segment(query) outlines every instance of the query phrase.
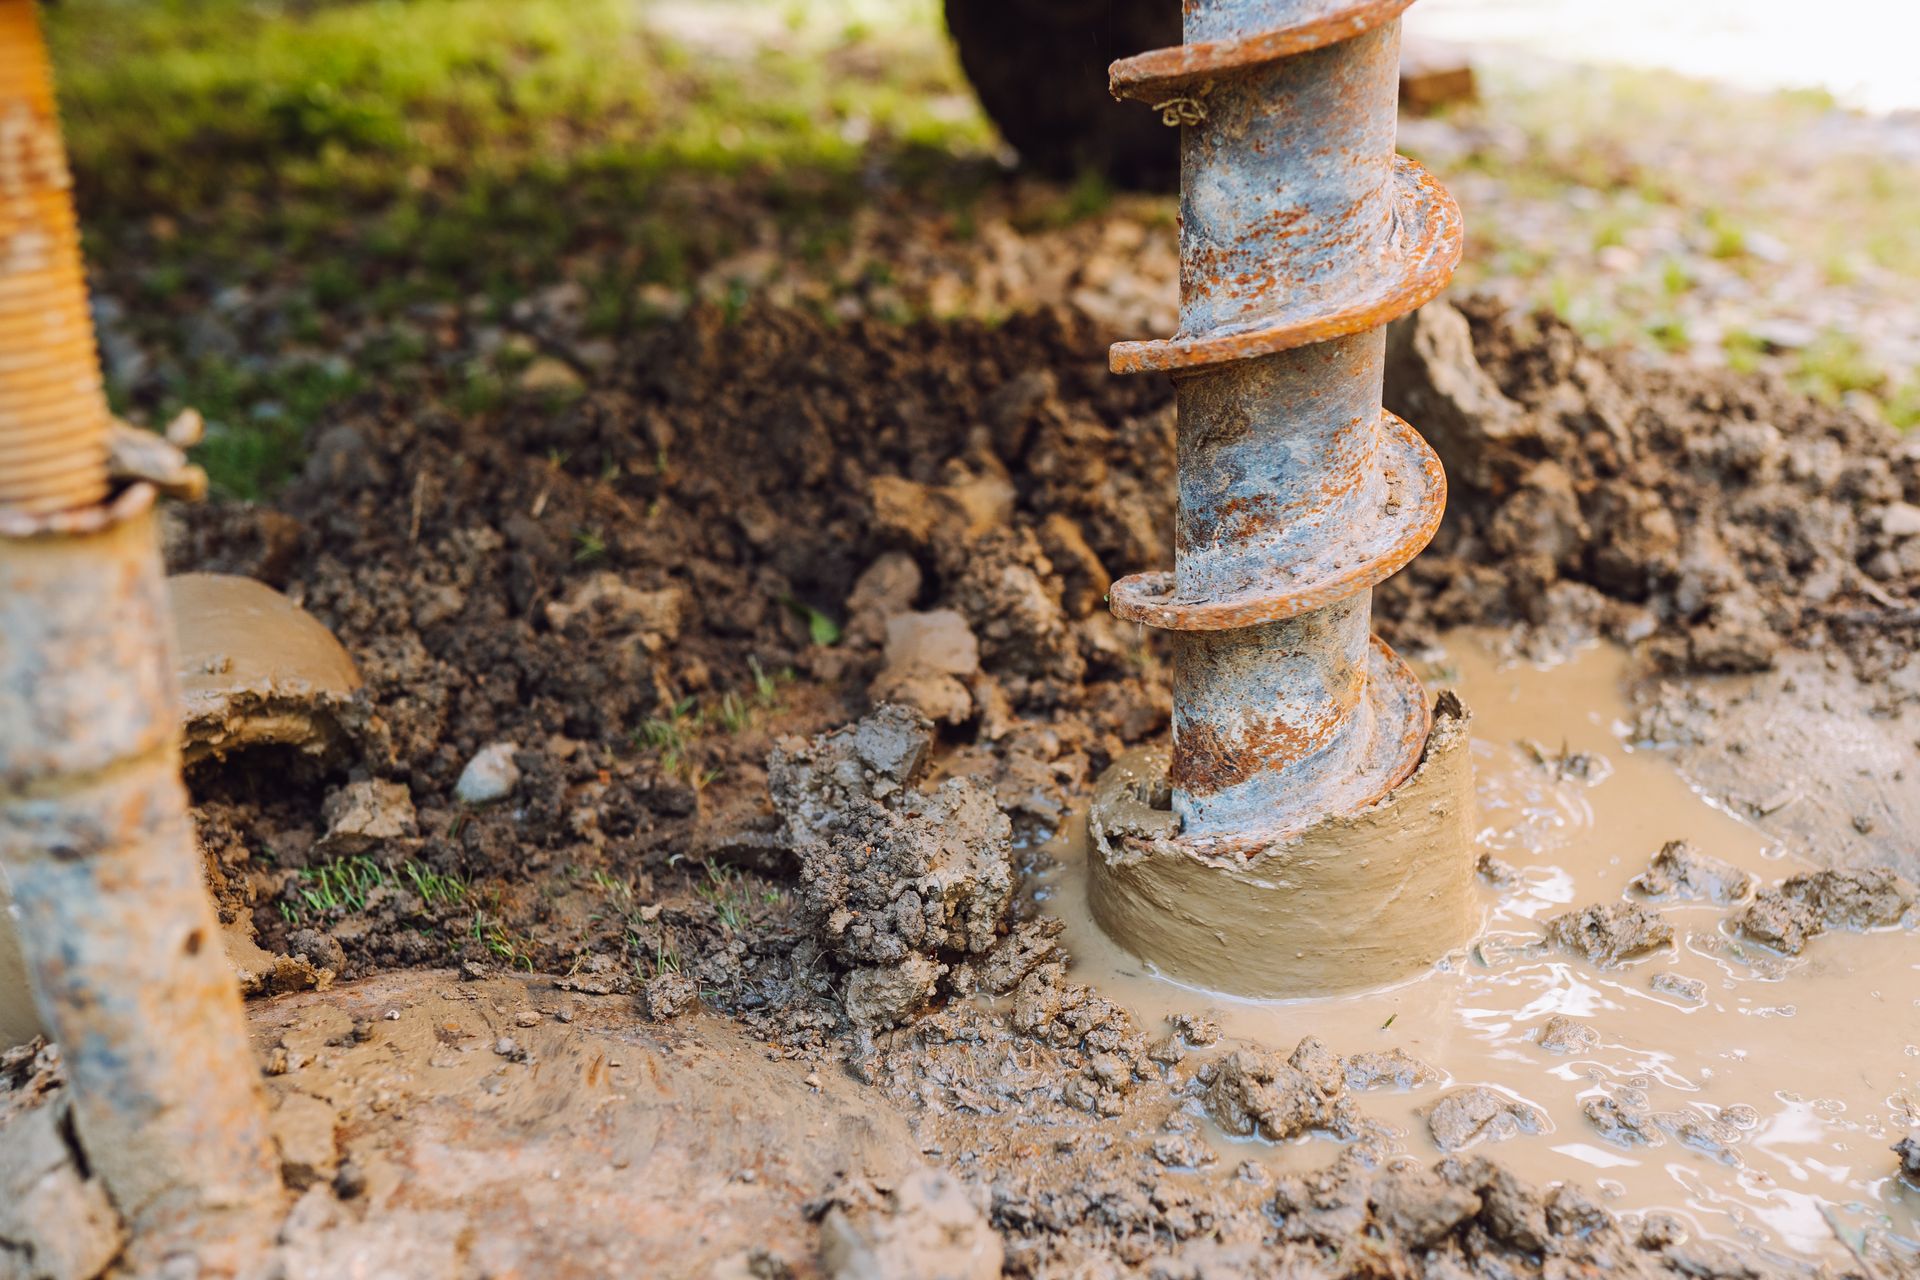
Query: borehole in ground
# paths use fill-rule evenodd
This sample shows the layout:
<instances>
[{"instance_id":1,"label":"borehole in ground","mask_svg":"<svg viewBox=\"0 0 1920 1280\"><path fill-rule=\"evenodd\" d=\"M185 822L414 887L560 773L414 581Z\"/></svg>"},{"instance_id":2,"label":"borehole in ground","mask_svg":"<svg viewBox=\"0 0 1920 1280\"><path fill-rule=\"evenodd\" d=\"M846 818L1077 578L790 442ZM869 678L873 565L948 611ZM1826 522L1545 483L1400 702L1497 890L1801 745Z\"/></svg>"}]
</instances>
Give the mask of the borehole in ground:
<instances>
[{"instance_id":1,"label":"borehole in ground","mask_svg":"<svg viewBox=\"0 0 1920 1280\"><path fill-rule=\"evenodd\" d=\"M1166 980L1106 938L1087 911L1084 812L1049 847L1057 862L1034 890L1044 910L1063 919L1075 977L1129 1008L1145 1026L1179 1013L1211 1016L1225 1035L1285 1051L1310 1034L1341 1055L1399 1048L1434 1069L1437 1077L1410 1089L1361 1094L1364 1114L1399 1130L1405 1152L1425 1162L1436 1154L1424 1114L1449 1089L1481 1084L1538 1109L1546 1123L1488 1151L1519 1175L1545 1184L1573 1176L1597 1187L1619 1215L1674 1214L1704 1236L1758 1250L1786 1265L1847 1258L1868 1231L1920 1242L1920 1194L1901 1183L1887 1149L1920 1120L1920 935L1909 929L1823 933L1799 956L1785 958L1740 937L1731 922L1739 908L1702 901L1650 902L1673 925L1674 943L1610 968L1544 945L1541 922L1571 908L1638 898L1628 883L1673 839L1748 871L1762 888L1807 867L1701 796L1659 751L1631 749L1624 652L1591 647L1552 667L1500 660L1495 633L1453 632L1421 669L1430 686L1452 685L1472 708L1480 849L1518 872L1506 886L1481 878L1487 925L1479 938L1415 980L1338 998L1261 1002L1221 996ZM1275 1144L1208 1131L1221 1156L1296 1171L1322 1167L1332 1154L1326 1137ZM1555 1054L1538 1041L1552 1018L1567 1017L1597 1033L1591 1044ZM1589 1106L1642 1118L1643 1140L1617 1145L1587 1115Z\"/></svg>"}]
</instances>

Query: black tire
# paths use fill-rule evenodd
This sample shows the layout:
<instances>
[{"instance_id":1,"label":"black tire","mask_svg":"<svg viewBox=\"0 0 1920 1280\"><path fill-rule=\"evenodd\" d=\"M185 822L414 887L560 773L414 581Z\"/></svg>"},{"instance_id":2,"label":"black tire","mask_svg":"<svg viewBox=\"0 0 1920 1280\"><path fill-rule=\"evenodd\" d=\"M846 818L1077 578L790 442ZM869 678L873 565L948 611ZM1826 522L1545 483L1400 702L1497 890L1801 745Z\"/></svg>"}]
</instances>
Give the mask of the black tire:
<instances>
[{"instance_id":1,"label":"black tire","mask_svg":"<svg viewBox=\"0 0 1920 1280\"><path fill-rule=\"evenodd\" d=\"M1117 58L1181 42L1181 0L945 0L946 19L963 67L985 111L1027 167L1054 178L1071 179L1093 171L1119 187L1173 191L1178 176L1178 134L1144 104L1114 101L1108 90L1107 66Z\"/></svg>"}]
</instances>

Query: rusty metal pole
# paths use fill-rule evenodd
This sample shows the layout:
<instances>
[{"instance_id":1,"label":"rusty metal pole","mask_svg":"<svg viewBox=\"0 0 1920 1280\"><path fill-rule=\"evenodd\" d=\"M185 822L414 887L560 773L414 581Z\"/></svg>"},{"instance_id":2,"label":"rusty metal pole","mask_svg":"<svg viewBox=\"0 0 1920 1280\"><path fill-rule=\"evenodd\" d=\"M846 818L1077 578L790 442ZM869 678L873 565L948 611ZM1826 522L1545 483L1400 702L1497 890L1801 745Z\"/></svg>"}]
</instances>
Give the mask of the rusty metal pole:
<instances>
[{"instance_id":1,"label":"rusty metal pole","mask_svg":"<svg viewBox=\"0 0 1920 1280\"><path fill-rule=\"evenodd\" d=\"M1385 323L1431 299L1447 282L1463 248L1459 211L1444 189L1417 164L1395 155L1399 15L1411 0L1184 0L1184 43L1113 64L1113 92L1152 104L1182 130L1181 327L1172 339L1115 344L1110 359L1115 372L1165 371L1175 379L1179 419L1179 500L1174 572L1132 575L1112 587L1114 614L1174 632L1174 729L1169 781L1184 843L1219 850L1258 847L1375 803L1406 779L1420 760L1432 721L1419 679L1370 629L1371 587L1406 565L1433 537L1445 503L1445 479L1436 455L1408 425L1382 409Z\"/></svg>"},{"instance_id":2,"label":"rusty metal pole","mask_svg":"<svg viewBox=\"0 0 1920 1280\"><path fill-rule=\"evenodd\" d=\"M264 1255L281 1203L278 1169L235 980L225 958L179 776L178 717L151 486L109 492L106 459L109 416L101 384L49 66L33 0L0 0L0 870L10 891L38 1015L63 1052L80 1146L131 1229L127 1273L237 1275Z\"/></svg>"}]
</instances>

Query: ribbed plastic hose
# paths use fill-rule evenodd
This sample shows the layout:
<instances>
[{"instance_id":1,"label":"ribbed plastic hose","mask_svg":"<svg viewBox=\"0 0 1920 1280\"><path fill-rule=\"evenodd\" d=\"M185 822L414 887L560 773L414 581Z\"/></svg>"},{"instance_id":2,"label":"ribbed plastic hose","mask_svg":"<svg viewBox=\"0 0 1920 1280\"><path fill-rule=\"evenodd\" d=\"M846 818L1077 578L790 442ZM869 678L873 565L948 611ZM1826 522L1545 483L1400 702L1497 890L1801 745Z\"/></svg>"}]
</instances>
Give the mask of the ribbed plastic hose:
<instances>
[{"instance_id":1,"label":"ribbed plastic hose","mask_svg":"<svg viewBox=\"0 0 1920 1280\"><path fill-rule=\"evenodd\" d=\"M0 0L0 514L42 515L100 503L107 493L107 445L109 420L90 317L65 152L58 121L46 49L33 0Z\"/></svg>"}]
</instances>

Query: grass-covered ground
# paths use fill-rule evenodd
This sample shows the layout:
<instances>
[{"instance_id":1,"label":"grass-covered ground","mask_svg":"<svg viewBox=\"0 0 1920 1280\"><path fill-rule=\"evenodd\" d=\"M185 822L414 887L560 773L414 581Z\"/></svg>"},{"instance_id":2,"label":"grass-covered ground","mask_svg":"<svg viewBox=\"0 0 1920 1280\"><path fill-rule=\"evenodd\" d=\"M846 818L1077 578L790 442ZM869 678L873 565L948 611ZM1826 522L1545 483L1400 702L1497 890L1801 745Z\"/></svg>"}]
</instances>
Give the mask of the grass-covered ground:
<instances>
[{"instance_id":1,"label":"grass-covered ground","mask_svg":"<svg viewBox=\"0 0 1920 1280\"><path fill-rule=\"evenodd\" d=\"M986 314L1068 298L1132 327L1162 322L1172 286L1171 201L1115 196L1095 179L1057 188L1017 178L967 91L931 0L72 0L48 11L115 398L134 417L156 419L192 403L214 426L204 460L227 493L265 494L297 467L308 430L359 388L409 381L465 412L487 412L536 365L536 384L558 392L606 358L606 341L634 326L673 320L691 300L735 310L760 297L836 315ZM1406 145L1439 168L1466 206L1473 243L1465 283L1559 310L1596 336L1699 358L1772 367L1905 425L1920 416L1920 320L1907 300L1920 276L1920 165L1881 146L1879 131L1808 97L1735 98L1665 76L1495 73L1485 105L1410 127Z\"/></svg>"}]
</instances>

